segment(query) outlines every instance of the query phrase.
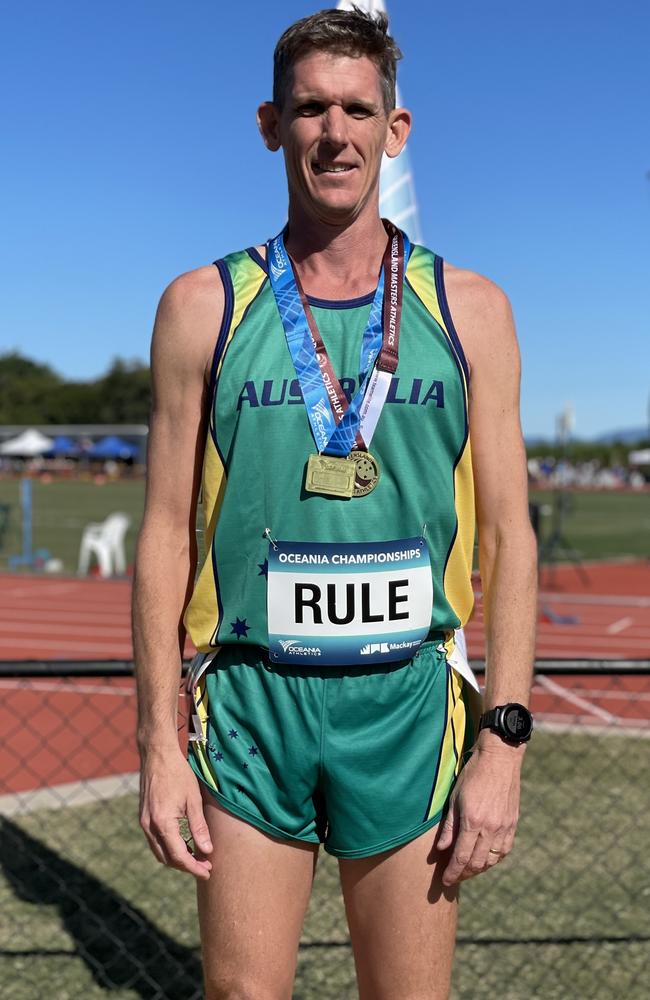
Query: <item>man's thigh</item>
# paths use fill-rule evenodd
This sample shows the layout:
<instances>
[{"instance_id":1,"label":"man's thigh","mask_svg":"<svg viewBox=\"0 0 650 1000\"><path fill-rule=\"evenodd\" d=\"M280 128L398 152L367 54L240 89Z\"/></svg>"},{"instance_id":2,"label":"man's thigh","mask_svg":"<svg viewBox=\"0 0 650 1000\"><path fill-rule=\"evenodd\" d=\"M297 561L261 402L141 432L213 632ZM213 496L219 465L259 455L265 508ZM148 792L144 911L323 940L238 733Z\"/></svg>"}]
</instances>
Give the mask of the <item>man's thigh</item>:
<instances>
[{"instance_id":1,"label":"man's thigh","mask_svg":"<svg viewBox=\"0 0 650 1000\"><path fill-rule=\"evenodd\" d=\"M206 789L202 788L204 810L213 843L212 869L209 881L196 880L205 986L205 1000L224 1000L232 997L264 1000L290 1000L303 921L310 895L319 846L274 838L228 812L218 804Z\"/></svg>"},{"instance_id":2,"label":"man's thigh","mask_svg":"<svg viewBox=\"0 0 650 1000\"><path fill-rule=\"evenodd\" d=\"M360 1000L446 1000L449 994L457 921L457 889L442 888L441 877L448 855L441 855L433 850L437 827L400 847L368 858L339 860L340 875L356 965Z\"/></svg>"}]
</instances>

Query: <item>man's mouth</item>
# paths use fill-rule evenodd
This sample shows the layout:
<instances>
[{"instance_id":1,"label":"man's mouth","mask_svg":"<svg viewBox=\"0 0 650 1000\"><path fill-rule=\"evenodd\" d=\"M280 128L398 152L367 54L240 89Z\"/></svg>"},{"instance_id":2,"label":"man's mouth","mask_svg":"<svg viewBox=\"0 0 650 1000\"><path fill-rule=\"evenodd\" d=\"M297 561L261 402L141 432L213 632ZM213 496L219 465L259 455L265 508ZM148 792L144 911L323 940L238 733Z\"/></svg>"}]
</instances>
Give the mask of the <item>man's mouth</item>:
<instances>
[{"instance_id":1,"label":"man's mouth","mask_svg":"<svg viewBox=\"0 0 650 1000\"><path fill-rule=\"evenodd\" d=\"M313 164L314 173L318 174L322 174L326 173L331 174L340 174L350 172L354 169L352 166L345 164L340 164L328 163L320 161L315 161Z\"/></svg>"}]
</instances>

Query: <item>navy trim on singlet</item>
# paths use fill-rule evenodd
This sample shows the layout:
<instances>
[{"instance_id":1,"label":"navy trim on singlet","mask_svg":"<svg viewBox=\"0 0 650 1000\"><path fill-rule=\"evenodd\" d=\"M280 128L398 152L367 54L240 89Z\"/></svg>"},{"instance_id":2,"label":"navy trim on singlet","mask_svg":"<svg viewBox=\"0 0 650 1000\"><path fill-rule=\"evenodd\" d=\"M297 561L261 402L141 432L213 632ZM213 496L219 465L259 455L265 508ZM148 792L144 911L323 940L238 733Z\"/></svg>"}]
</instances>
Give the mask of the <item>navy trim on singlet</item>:
<instances>
[{"instance_id":1,"label":"navy trim on singlet","mask_svg":"<svg viewBox=\"0 0 650 1000\"><path fill-rule=\"evenodd\" d=\"M356 298L336 300L325 299L309 295L307 295L307 299L310 305L318 308L335 309L348 309L371 304L374 298L375 292L374 290L364 295Z\"/></svg>"},{"instance_id":2,"label":"navy trim on singlet","mask_svg":"<svg viewBox=\"0 0 650 1000\"><path fill-rule=\"evenodd\" d=\"M307 295L307 299L310 305L317 308L338 309L349 309L368 305L372 303L375 292L374 290L360 297L338 300L326 299L314 296ZM268 275L268 268L265 260L256 248L252 246L245 249L252 260ZM411 243L406 263L407 266L414 245Z\"/></svg>"},{"instance_id":3,"label":"navy trim on singlet","mask_svg":"<svg viewBox=\"0 0 650 1000\"><path fill-rule=\"evenodd\" d=\"M248 247L246 251L253 261L258 264L265 273L268 274L268 270L266 262L259 252L256 247Z\"/></svg>"},{"instance_id":4,"label":"navy trim on singlet","mask_svg":"<svg viewBox=\"0 0 650 1000\"><path fill-rule=\"evenodd\" d=\"M225 299L223 316L213 355L208 394L208 399L212 402L218 364L222 354L232 319L234 306L234 290L231 276L228 267L222 258L213 262L219 272L223 284Z\"/></svg>"},{"instance_id":5,"label":"navy trim on singlet","mask_svg":"<svg viewBox=\"0 0 650 1000\"><path fill-rule=\"evenodd\" d=\"M458 509L456 505L456 488L455 473L466 446L469 435L469 423L468 402L463 392L464 408L464 418L465 426L463 439L459 450L455 459L452 471L452 482L454 498L455 526L445 559L442 576L443 582L445 576L450 557L458 534L459 526ZM465 371L466 362L463 354L457 355L455 351L451 352L459 372L459 377L462 378L460 371L461 363ZM452 611L456 612L452 606Z\"/></svg>"},{"instance_id":6,"label":"navy trim on singlet","mask_svg":"<svg viewBox=\"0 0 650 1000\"><path fill-rule=\"evenodd\" d=\"M449 307L445 289L444 279L443 258L436 254L434 256L434 277L438 299L443 319L449 335L453 343L464 371L467 383L469 386L470 376L469 366L459 337L455 328Z\"/></svg>"}]
</instances>

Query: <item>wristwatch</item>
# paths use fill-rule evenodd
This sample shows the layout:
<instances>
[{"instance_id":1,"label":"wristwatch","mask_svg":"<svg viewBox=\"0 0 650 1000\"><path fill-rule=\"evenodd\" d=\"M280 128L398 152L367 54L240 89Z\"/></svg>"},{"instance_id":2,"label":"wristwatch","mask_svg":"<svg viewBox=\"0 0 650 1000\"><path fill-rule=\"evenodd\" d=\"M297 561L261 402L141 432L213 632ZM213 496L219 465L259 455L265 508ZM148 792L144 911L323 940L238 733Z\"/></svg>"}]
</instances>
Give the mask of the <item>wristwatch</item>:
<instances>
[{"instance_id":1,"label":"wristwatch","mask_svg":"<svg viewBox=\"0 0 650 1000\"><path fill-rule=\"evenodd\" d=\"M494 708L482 714L479 724L479 731L487 727L499 735L505 742L516 745L529 741L533 730L533 718L530 712L525 707L518 703L509 703Z\"/></svg>"}]
</instances>

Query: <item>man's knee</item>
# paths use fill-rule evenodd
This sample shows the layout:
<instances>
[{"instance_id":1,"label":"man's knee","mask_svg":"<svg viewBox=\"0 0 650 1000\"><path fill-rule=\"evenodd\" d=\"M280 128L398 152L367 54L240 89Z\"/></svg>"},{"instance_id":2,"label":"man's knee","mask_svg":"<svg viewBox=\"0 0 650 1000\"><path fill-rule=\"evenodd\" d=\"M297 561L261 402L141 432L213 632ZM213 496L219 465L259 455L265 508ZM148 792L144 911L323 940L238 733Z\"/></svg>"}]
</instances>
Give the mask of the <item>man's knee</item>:
<instances>
[{"instance_id":1,"label":"man's knee","mask_svg":"<svg viewBox=\"0 0 650 1000\"><path fill-rule=\"evenodd\" d=\"M214 978L206 975L204 982L205 991L203 1000L291 1000L293 981L283 984L272 985L267 981L256 981L253 977L249 977L244 974L237 976L226 976L217 974Z\"/></svg>"}]
</instances>

